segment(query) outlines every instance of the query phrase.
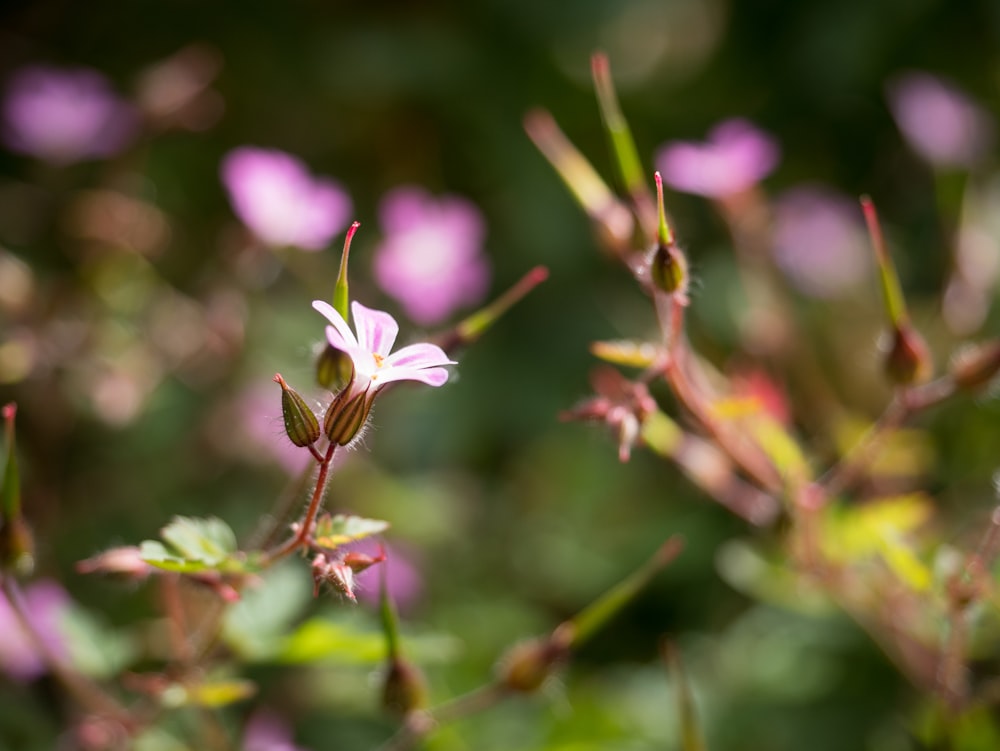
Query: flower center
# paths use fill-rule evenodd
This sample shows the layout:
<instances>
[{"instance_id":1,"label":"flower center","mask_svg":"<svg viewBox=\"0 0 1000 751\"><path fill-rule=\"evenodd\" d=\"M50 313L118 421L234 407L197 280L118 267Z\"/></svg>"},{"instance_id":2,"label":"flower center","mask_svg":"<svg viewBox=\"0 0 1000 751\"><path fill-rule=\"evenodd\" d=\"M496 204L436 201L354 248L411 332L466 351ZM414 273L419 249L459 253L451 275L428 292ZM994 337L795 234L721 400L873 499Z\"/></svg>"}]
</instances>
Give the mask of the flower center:
<instances>
[{"instance_id":1,"label":"flower center","mask_svg":"<svg viewBox=\"0 0 1000 751\"><path fill-rule=\"evenodd\" d=\"M384 363L384 358L377 353L372 353L373 358L375 362L376 368L381 368Z\"/></svg>"}]
</instances>

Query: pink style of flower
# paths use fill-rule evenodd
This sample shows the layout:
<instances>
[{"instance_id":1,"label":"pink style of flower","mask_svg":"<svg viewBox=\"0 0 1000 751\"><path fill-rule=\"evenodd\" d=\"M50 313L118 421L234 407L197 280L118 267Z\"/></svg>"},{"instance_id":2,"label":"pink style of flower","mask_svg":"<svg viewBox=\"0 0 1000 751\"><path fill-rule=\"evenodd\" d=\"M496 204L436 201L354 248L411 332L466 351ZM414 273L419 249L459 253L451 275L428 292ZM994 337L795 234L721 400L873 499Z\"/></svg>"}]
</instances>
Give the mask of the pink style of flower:
<instances>
[{"instance_id":1,"label":"pink style of flower","mask_svg":"<svg viewBox=\"0 0 1000 751\"><path fill-rule=\"evenodd\" d=\"M63 69L39 65L22 68L9 78L3 103L4 141L11 150L32 156L62 167L82 160L106 157L119 152L134 138L139 118L132 106L115 94L106 78L95 70L83 68Z\"/></svg>"},{"instance_id":2,"label":"pink style of flower","mask_svg":"<svg viewBox=\"0 0 1000 751\"><path fill-rule=\"evenodd\" d=\"M346 227L353 209L351 199L338 183L328 178L312 176L302 161L282 151L240 146L224 158L221 168L221 176L236 214L247 228L263 243L272 247L291 246L310 251L318 251L328 246L331 239Z\"/></svg>"},{"instance_id":3,"label":"pink style of flower","mask_svg":"<svg viewBox=\"0 0 1000 751\"><path fill-rule=\"evenodd\" d=\"M486 230L481 213L471 202L456 196L434 197L417 187L402 187L389 192L380 202L379 215L385 238L375 251L374 270L376 279L383 290L399 302L408 316L422 326L434 325L444 320L456 310L480 302L488 290L491 269L481 250Z\"/></svg>"},{"instance_id":4,"label":"pink style of flower","mask_svg":"<svg viewBox=\"0 0 1000 751\"><path fill-rule=\"evenodd\" d=\"M954 86L928 73L913 72L902 75L890 82L887 88L888 101L896 123L913 150L932 165L943 167L970 167L987 154L993 143L993 125L985 111Z\"/></svg>"},{"instance_id":5,"label":"pink style of flower","mask_svg":"<svg viewBox=\"0 0 1000 751\"><path fill-rule=\"evenodd\" d=\"M23 603L32 627L48 649L61 658L67 657L67 648L59 626L61 619L70 606L70 599L63 587L52 581L42 580L32 584L23 591ZM32 638L23 629L7 599L0 594L0 634L4 635L0 641L0 669L16 680L27 681L38 677L47 671L47 667Z\"/></svg>"},{"instance_id":6,"label":"pink style of flower","mask_svg":"<svg viewBox=\"0 0 1000 751\"><path fill-rule=\"evenodd\" d=\"M332 325L326 328L327 339L331 346L347 354L354 365L354 377L344 402L364 393L369 404L379 390L389 383L402 380L415 380L437 388L448 380L448 370L443 366L455 364L440 347L429 343L421 343L410 345L390 354L398 333L398 324L389 313L368 308L357 302L352 303L352 313L357 331L357 338L339 312L326 302L314 301L312 307L326 317Z\"/></svg>"},{"instance_id":7,"label":"pink style of flower","mask_svg":"<svg viewBox=\"0 0 1000 751\"><path fill-rule=\"evenodd\" d=\"M779 160L780 150L775 140L744 119L731 119L718 124L710 133L706 142L670 142L660 149L655 160L664 182L676 190L718 199L737 194L753 186L773 171Z\"/></svg>"}]
</instances>

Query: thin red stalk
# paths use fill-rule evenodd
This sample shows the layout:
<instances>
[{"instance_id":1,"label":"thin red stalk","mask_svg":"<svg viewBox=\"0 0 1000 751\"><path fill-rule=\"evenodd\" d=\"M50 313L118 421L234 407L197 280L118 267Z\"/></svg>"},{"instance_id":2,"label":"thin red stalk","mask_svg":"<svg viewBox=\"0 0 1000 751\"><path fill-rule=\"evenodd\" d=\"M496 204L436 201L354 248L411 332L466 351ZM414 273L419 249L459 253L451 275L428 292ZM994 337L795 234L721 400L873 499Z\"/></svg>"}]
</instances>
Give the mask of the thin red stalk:
<instances>
[{"instance_id":1,"label":"thin red stalk","mask_svg":"<svg viewBox=\"0 0 1000 751\"><path fill-rule=\"evenodd\" d=\"M326 486L332 461L337 445L331 442L321 463L313 493L308 508L296 534L274 550L267 553L264 560L266 565L270 565L275 561L293 552L304 544L310 534L310 530L320 507Z\"/></svg>"}]
</instances>

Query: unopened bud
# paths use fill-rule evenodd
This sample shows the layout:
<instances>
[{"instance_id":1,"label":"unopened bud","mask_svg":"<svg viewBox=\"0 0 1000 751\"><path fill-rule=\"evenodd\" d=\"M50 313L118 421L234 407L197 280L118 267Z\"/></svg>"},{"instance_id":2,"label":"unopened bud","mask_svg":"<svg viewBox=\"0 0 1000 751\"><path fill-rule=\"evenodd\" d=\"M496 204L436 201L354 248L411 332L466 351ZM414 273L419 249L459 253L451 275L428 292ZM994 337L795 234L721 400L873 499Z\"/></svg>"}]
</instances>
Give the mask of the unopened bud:
<instances>
[{"instance_id":1,"label":"unopened bud","mask_svg":"<svg viewBox=\"0 0 1000 751\"><path fill-rule=\"evenodd\" d=\"M0 517L0 571L9 571L24 576L29 575L34 567L34 537L29 525L19 513L16 517L4 518Z\"/></svg>"},{"instance_id":2,"label":"unopened bud","mask_svg":"<svg viewBox=\"0 0 1000 751\"><path fill-rule=\"evenodd\" d=\"M885 360L885 369L889 378L894 384L906 386L924 382L932 376L932 362L929 349L922 336L909 325L903 324L895 327L892 336L892 341Z\"/></svg>"},{"instance_id":3,"label":"unopened bud","mask_svg":"<svg viewBox=\"0 0 1000 751\"><path fill-rule=\"evenodd\" d=\"M970 345L957 352L951 363L950 372L957 386L966 389L975 389L987 384L995 378L1000 370L1000 339L976 345Z\"/></svg>"},{"instance_id":4,"label":"unopened bud","mask_svg":"<svg viewBox=\"0 0 1000 751\"><path fill-rule=\"evenodd\" d=\"M286 435L293 444L299 447L303 447L311 445L317 441L321 435L318 419L302 397L297 392L290 388L280 374L276 374L273 380L279 384L282 390L282 411Z\"/></svg>"},{"instance_id":5,"label":"unopened bud","mask_svg":"<svg viewBox=\"0 0 1000 751\"><path fill-rule=\"evenodd\" d=\"M428 703L428 692L425 677L417 666L401 657L395 657L390 659L388 670L385 676L382 694L382 703L384 708L394 714L404 717L415 711L425 708Z\"/></svg>"},{"instance_id":6,"label":"unopened bud","mask_svg":"<svg viewBox=\"0 0 1000 751\"><path fill-rule=\"evenodd\" d=\"M346 387L353 378L354 371L353 360L344 352L326 344L316 362L316 380L320 386L334 392L340 391Z\"/></svg>"},{"instance_id":7,"label":"unopened bud","mask_svg":"<svg viewBox=\"0 0 1000 751\"><path fill-rule=\"evenodd\" d=\"M331 442L344 447L353 440L363 426L370 412L371 404L367 391L351 396L348 386L331 402L324 417L324 431L327 437Z\"/></svg>"},{"instance_id":8,"label":"unopened bud","mask_svg":"<svg viewBox=\"0 0 1000 751\"><path fill-rule=\"evenodd\" d=\"M677 292L684 292L687 284L687 274L686 261L682 253L673 245L657 244L652 253L650 260L650 277L654 285L659 289L669 294Z\"/></svg>"},{"instance_id":9,"label":"unopened bud","mask_svg":"<svg viewBox=\"0 0 1000 751\"><path fill-rule=\"evenodd\" d=\"M566 644L553 638L533 639L513 646L501 660L499 667L499 681L509 690L521 693L531 693L539 689L567 656L568 648Z\"/></svg>"}]
</instances>

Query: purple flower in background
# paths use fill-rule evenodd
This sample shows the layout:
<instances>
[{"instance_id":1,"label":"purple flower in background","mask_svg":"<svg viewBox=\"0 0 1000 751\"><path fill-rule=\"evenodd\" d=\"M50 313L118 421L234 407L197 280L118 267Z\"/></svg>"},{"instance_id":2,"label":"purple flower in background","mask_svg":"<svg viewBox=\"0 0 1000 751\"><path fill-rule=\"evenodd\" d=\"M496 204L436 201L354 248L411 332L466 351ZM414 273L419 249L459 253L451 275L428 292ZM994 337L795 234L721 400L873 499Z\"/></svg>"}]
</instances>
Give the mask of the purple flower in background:
<instances>
[{"instance_id":1,"label":"purple flower in background","mask_svg":"<svg viewBox=\"0 0 1000 751\"><path fill-rule=\"evenodd\" d=\"M357 592L359 598L373 604L378 604L380 596L380 578L383 574L383 566L389 595L398 609L404 612L410 610L419 600L423 591L423 580L417 567L409 556L400 551L397 547L389 547L371 538L366 538L350 544L344 548L361 553L375 556L385 550L386 560L361 572L357 576L358 587Z\"/></svg>"},{"instance_id":2,"label":"purple flower in background","mask_svg":"<svg viewBox=\"0 0 1000 751\"><path fill-rule=\"evenodd\" d=\"M816 185L798 187L788 191L776 201L774 211L773 250L775 261L795 287L804 293L823 298L835 296L854 286L870 273L872 266L860 213L855 203L826 187Z\"/></svg>"},{"instance_id":3,"label":"purple flower in background","mask_svg":"<svg viewBox=\"0 0 1000 751\"><path fill-rule=\"evenodd\" d=\"M340 185L331 179L312 176L302 161L286 152L250 147L241 147L230 152L222 162L221 175L236 214L261 242L273 247L292 246L311 251L320 250L329 245L331 239L346 227L352 210L352 202Z\"/></svg>"},{"instance_id":4,"label":"purple flower in background","mask_svg":"<svg viewBox=\"0 0 1000 751\"><path fill-rule=\"evenodd\" d=\"M253 714L247 724L245 729L242 747L242 751L305 751L300 747L294 744L292 733L286 724L278 715L265 711L258 711Z\"/></svg>"},{"instance_id":5,"label":"purple flower in background","mask_svg":"<svg viewBox=\"0 0 1000 751\"><path fill-rule=\"evenodd\" d=\"M887 87L889 106L900 130L914 151L933 165L944 167L969 167L985 155L992 145L994 127L985 111L954 86L927 73L914 72L897 77Z\"/></svg>"},{"instance_id":6,"label":"purple flower in background","mask_svg":"<svg viewBox=\"0 0 1000 751\"><path fill-rule=\"evenodd\" d=\"M57 165L66 165L82 160L104 157L117 153L130 142L136 131L137 117L133 108L112 90L107 80L97 71L83 68L63 69L44 66L30 66L18 70L8 80L3 103L4 141L11 150L33 156Z\"/></svg>"},{"instance_id":7,"label":"purple flower in background","mask_svg":"<svg viewBox=\"0 0 1000 751\"><path fill-rule=\"evenodd\" d=\"M780 152L775 140L744 119L731 119L718 124L710 133L707 142L671 142L662 147L656 156L656 163L665 183L680 191L718 199L739 193L751 187L770 173L777 164Z\"/></svg>"},{"instance_id":8,"label":"purple flower in background","mask_svg":"<svg viewBox=\"0 0 1000 751\"><path fill-rule=\"evenodd\" d=\"M33 679L45 673L47 668L32 639L22 628L7 599L0 594L0 669L16 680L24 681ZM41 580L23 590L24 605L34 629L48 648L59 657L66 657L66 649L58 623L71 603L67 594L56 582Z\"/></svg>"},{"instance_id":9,"label":"purple flower in background","mask_svg":"<svg viewBox=\"0 0 1000 751\"><path fill-rule=\"evenodd\" d=\"M482 251L485 229L481 213L471 202L453 195L437 199L417 187L401 187L390 192L381 201L379 215L385 238L375 252L374 275L384 291L400 303L408 316L418 324L426 326L441 322L457 309L479 303L488 289L490 270Z\"/></svg>"}]
</instances>

